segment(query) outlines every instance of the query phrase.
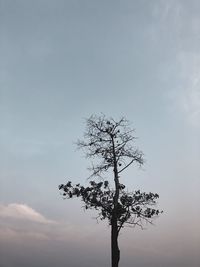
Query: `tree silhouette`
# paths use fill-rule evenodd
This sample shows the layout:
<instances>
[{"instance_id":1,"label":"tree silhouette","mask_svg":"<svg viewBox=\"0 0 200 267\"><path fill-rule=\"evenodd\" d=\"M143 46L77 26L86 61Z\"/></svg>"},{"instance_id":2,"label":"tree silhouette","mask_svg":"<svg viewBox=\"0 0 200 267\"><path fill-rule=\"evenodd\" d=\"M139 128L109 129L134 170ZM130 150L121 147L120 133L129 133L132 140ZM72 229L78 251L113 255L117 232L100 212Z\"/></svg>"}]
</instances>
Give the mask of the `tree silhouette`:
<instances>
[{"instance_id":1,"label":"tree silhouette","mask_svg":"<svg viewBox=\"0 0 200 267\"><path fill-rule=\"evenodd\" d=\"M101 182L97 182L91 179L89 186L85 187L78 184L72 185L70 180L65 184L58 185L64 198L80 197L84 204L85 209L96 209L98 212L98 217L102 220L107 219L111 228L111 257L112 267L118 267L120 256L120 251L118 245L118 238L120 230L126 225L137 226L142 227L144 221L149 223L163 211L153 208L159 195L155 193L146 193L139 190L131 192L125 191L125 185L121 183L121 173L134 163L141 165L144 163L142 152L133 146L136 137L133 136L134 130L129 128L129 123L124 117L117 121L112 118L108 119L103 115L98 117L93 115L87 120L86 127L86 131L84 135L84 139L77 142L78 148L84 149L87 158L97 159L89 169L92 172L90 178L99 177ZM104 180L104 174L109 172L110 168L113 172L113 186L106 180Z\"/></svg>"}]
</instances>

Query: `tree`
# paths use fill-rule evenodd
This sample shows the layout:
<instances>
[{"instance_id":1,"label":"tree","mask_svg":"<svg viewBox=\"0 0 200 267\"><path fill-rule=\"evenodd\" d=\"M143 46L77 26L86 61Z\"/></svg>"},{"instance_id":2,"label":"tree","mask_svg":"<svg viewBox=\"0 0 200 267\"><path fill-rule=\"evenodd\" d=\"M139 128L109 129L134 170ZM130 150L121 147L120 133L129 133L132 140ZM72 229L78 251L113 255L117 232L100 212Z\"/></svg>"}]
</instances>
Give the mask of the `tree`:
<instances>
[{"instance_id":1,"label":"tree","mask_svg":"<svg viewBox=\"0 0 200 267\"><path fill-rule=\"evenodd\" d=\"M129 123L124 117L117 121L112 118L108 119L103 115L98 117L93 115L86 122L86 131L84 135L84 140L77 141L77 146L85 151L87 158L96 159L96 160L89 169L91 173L90 179L99 177L100 181L91 180L89 186L85 187L79 184L73 185L70 180L65 184L61 184L59 187L64 198L80 197L84 204L85 209L96 209L98 212L98 217L102 220L107 219L111 228L111 257L112 267L118 267L120 256L120 252L118 244L118 238L120 230L126 225L137 226L142 227L144 221L149 223L163 211L153 208L159 195L151 192L147 193L138 190L131 192L125 191L125 185L121 183L121 173L125 171L129 166L135 163L140 165L144 165L143 153L132 145L137 137L133 136L134 130L129 128ZM106 180L104 180L104 175L112 169L113 182L113 186Z\"/></svg>"}]
</instances>

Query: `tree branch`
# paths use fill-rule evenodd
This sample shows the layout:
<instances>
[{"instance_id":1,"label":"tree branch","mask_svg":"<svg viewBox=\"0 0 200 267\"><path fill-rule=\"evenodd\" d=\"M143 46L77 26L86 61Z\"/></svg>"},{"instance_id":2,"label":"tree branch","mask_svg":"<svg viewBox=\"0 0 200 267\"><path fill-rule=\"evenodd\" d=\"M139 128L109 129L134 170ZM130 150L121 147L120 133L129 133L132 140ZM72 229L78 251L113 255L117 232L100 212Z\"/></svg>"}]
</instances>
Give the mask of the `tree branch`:
<instances>
[{"instance_id":1,"label":"tree branch","mask_svg":"<svg viewBox=\"0 0 200 267\"><path fill-rule=\"evenodd\" d=\"M132 159L130 163L129 161L129 165L128 163L125 167L118 171L118 173L120 173L130 166L134 161L134 158L133 161Z\"/></svg>"}]
</instances>

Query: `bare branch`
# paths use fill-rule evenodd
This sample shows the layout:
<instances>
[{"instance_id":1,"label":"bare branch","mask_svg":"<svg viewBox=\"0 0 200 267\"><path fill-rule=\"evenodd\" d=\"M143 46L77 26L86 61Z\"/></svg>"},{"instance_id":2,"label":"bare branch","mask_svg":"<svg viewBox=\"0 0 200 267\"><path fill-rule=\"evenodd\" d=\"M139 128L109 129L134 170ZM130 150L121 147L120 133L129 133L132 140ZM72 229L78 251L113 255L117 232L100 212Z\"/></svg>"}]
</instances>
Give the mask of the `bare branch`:
<instances>
[{"instance_id":1,"label":"bare branch","mask_svg":"<svg viewBox=\"0 0 200 267\"><path fill-rule=\"evenodd\" d=\"M131 160L132 161L128 163L125 167L118 171L118 173L121 173L122 172L131 165L134 161L134 160L135 159Z\"/></svg>"}]
</instances>

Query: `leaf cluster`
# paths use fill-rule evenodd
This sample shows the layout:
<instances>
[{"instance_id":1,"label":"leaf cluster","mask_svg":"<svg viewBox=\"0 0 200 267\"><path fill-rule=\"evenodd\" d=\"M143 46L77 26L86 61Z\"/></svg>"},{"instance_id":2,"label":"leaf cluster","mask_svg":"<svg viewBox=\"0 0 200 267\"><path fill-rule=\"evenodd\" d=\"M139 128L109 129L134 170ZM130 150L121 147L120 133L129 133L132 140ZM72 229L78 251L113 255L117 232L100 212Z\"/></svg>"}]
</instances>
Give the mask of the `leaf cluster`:
<instances>
[{"instance_id":1,"label":"leaf cluster","mask_svg":"<svg viewBox=\"0 0 200 267\"><path fill-rule=\"evenodd\" d=\"M118 232L126 224L135 226L136 225L142 226L142 221L152 222L152 219L159 215L162 211L152 208L156 203L156 199L159 198L159 194L150 193L152 192L146 193L142 192L139 190L133 192L129 192L125 191L125 185L121 184L119 186L120 191L119 198L117 206L117 218ZM79 185L81 184L72 185L71 180L65 184L61 184L59 187L64 198L80 197L83 203L85 209L95 209L99 211L98 216L101 220L108 219L110 225L114 209L114 204L113 200L114 194L114 190L110 189L108 181L100 182L90 181L90 185L86 187Z\"/></svg>"}]
</instances>

